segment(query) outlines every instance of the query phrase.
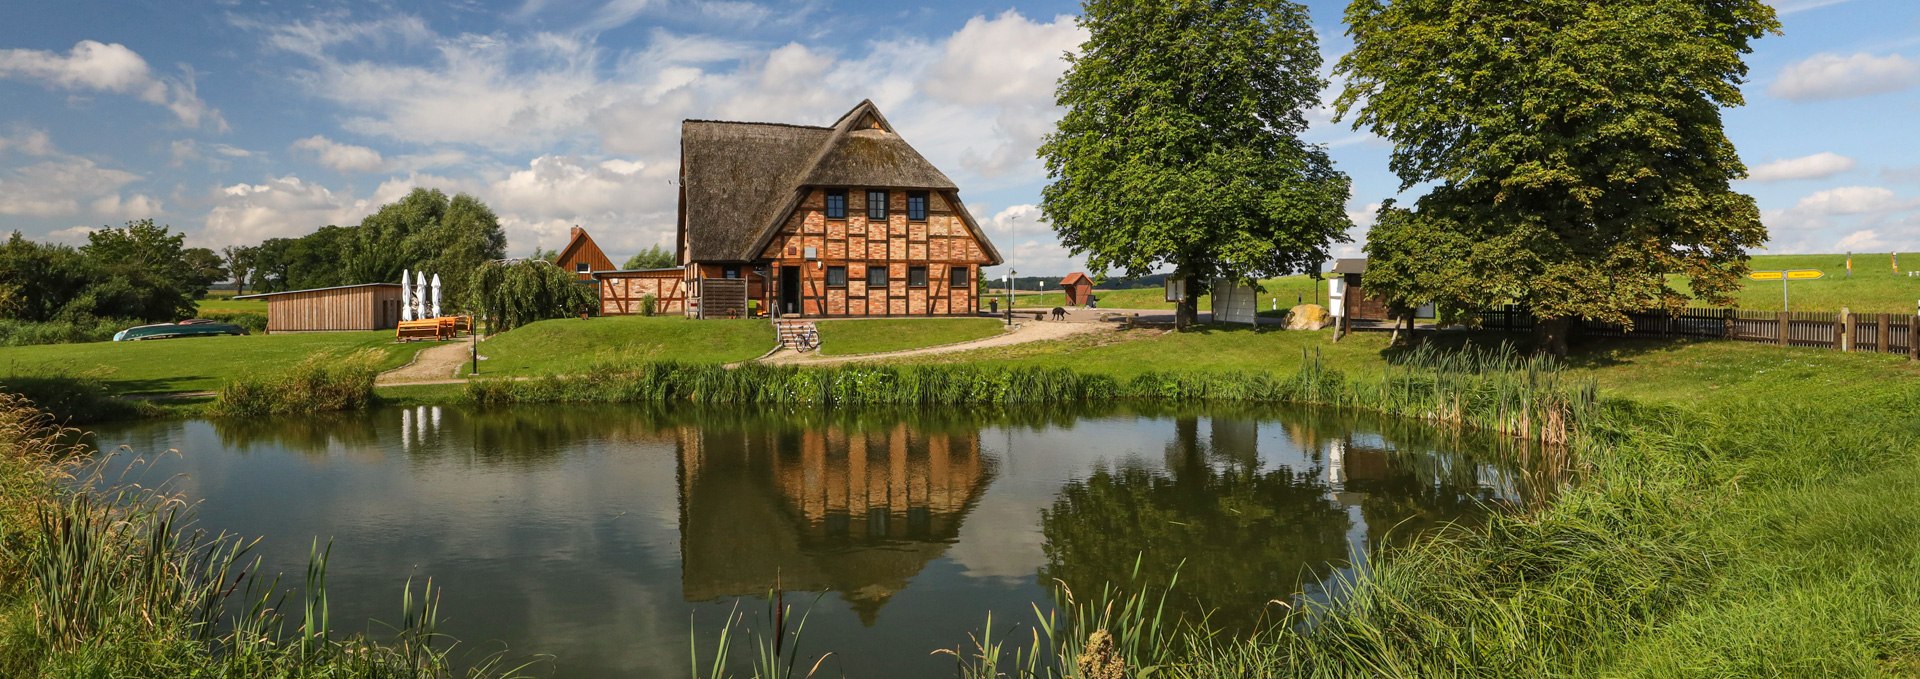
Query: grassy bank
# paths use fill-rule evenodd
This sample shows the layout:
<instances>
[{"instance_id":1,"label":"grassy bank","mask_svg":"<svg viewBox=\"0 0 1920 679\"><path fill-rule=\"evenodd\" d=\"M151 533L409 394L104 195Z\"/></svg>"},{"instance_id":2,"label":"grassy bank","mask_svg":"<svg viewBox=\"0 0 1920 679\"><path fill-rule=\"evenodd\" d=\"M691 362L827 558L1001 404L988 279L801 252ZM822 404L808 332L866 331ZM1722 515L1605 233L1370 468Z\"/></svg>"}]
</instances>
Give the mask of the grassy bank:
<instances>
[{"instance_id":1,"label":"grassy bank","mask_svg":"<svg viewBox=\"0 0 1920 679\"><path fill-rule=\"evenodd\" d=\"M950 344L994 336L1004 331L1004 321L980 318L958 318L954 319L889 319L821 321L816 324L821 340L820 354L838 356L897 351Z\"/></svg>"},{"instance_id":2,"label":"grassy bank","mask_svg":"<svg viewBox=\"0 0 1920 679\"><path fill-rule=\"evenodd\" d=\"M303 582L290 602L274 576L258 572L259 561L249 555L255 543L225 535L212 536L191 527L191 512L165 488L103 487L89 473L89 451L71 444L71 436L15 397L0 394L0 677L433 677L510 675L521 669L504 667L498 655L455 653L455 643L438 632L438 593L430 581L421 589L407 584L396 619L378 635L341 633L330 621L326 576L328 550L317 545Z\"/></svg>"},{"instance_id":3,"label":"grassy bank","mask_svg":"<svg viewBox=\"0 0 1920 679\"><path fill-rule=\"evenodd\" d=\"M420 346L394 343L392 331L203 337L131 342L111 342L0 348L0 382L8 375L40 376L55 375L95 377L115 394L142 394L213 391L237 377L282 370L319 351L344 355L363 348L379 353L378 367L383 370L407 363Z\"/></svg>"},{"instance_id":4,"label":"grassy bank","mask_svg":"<svg viewBox=\"0 0 1920 679\"><path fill-rule=\"evenodd\" d=\"M536 322L489 338L480 345L480 353L488 359L479 366L484 376L524 376L574 374L602 364L630 364L664 360L724 363L754 358L773 348L774 336L770 323L758 320L690 320L676 316L618 316L587 319L558 319Z\"/></svg>"}]
</instances>

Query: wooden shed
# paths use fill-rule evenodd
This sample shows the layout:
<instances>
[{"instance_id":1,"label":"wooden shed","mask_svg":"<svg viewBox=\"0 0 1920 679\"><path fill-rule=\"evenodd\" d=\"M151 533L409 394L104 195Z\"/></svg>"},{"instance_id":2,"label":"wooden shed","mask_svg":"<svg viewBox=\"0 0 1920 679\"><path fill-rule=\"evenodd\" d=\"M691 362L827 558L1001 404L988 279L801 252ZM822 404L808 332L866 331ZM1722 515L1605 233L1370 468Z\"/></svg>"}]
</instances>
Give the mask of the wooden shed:
<instances>
[{"instance_id":1,"label":"wooden shed","mask_svg":"<svg viewBox=\"0 0 1920 679\"><path fill-rule=\"evenodd\" d=\"M1069 275L1060 281L1060 285L1065 296L1065 305L1070 306L1085 306L1092 295L1093 283L1090 277L1083 272L1076 272Z\"/></svg>"},{"instance_id":2,"label":"wooden shed","mask_svg":"<svg viewBox=\"0 0 1920 679\"><path fill-rule=\"evenodd\" d=\"M268 304L267 333L330 331L364 331L396 328L400 319L402 291L398 283L372 283L365 284L237 296L233 299L265 299Z\"/></svg>"},{"instance_id":3,"label":"wooden shed","mask_svg":"<svg viewBox=\"0 0 1920 679\"><path fill-rule=\"evenodd\" d=\"M579 281L593 281L593 272L612 270L616 268L608 256L602 251L584 229L578 226L571 227L569 242L555 258L554 263L567 271L574 272Z\"/></svg>"},{"instance_id":4,"label":"wooden shed","mask_svg":"<svg viewBox=\"0 0 1920 679\"><path fill-rule=\"evenodd\" d=\"M657 269L600 271L591 274L598 284L601 315L635 315L644 313L644 299L651 294L655 300L654 314L683 314L686 308L686 283L683 267Z\"/></svg>"},{"instance_id":5,"label":"wooden shed","mask_svg":"<svg viewBox=\"0 0 1920 679\"><path fill-rule=\"evenodd\" d=\"M1366 258L1345 258L1337 260L1329 272L1343 279L1347 287L1345 294L1347 309L1346 317L1353 320L1370 321L1386 321L1389 317L1388 306L1384 298L1370 293L1364 285L1364 278L1367 262Z\"/></svg>"}]
</instances>

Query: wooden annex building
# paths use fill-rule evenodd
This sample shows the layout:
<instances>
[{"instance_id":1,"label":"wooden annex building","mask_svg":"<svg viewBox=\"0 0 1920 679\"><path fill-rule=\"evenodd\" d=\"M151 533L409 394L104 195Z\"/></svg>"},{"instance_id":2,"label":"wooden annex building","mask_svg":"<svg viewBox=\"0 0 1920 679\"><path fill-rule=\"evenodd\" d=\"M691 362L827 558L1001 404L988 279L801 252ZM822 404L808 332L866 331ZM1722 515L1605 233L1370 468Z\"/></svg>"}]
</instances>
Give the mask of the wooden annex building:
<instances>
[{"instance_id":1,"label":"wooden annex building","mask_svg":"<svg viewBox=\"0 0 1920 679\"><path fill-rule=\"evenodd\" d=\"M371 283L365 284L236 296L235 300L264 299L268 305L267 333L331 331L358 331L392 329L397 327L401 313L401 286L396 283Z\"/></svg>"},{"instance_id":2,"label":"wooden annex building","mask_svg":"<svg viewBox=\"0 0 1920 679\"><path fill-rule=\"evenodd\" d=\"M1091 278L1083 272L1071 273L1059 282L1065 298L1065 305L1070 306L1085 306L1092 295L1093 283Z\"/></svg>"},{"instance_id":3,"label":"wooden annex building","mask_svg":"<svg viewBox=\"0 0 1920 679\"><path fill-rule=\"evenodd\" d=\"M684 288L684 314L705 318L746 316L754 311L793 316L917 316L973 314L980 308L975 290L981 268L1003 261L961 201L955 184L904 141L870 101L863 101L829 127L782 124L690 120L683 123L677 246ZM603 299L613 281L635 277L602 276Z\"/></svg>"}]
</instances>

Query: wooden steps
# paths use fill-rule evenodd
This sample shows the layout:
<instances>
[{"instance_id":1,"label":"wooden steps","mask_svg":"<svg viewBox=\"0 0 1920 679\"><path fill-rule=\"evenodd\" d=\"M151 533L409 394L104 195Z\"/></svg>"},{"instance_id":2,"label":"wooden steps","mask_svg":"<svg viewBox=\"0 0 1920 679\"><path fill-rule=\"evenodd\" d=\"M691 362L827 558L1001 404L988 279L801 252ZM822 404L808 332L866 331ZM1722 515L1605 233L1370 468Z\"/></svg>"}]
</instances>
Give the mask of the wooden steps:
<instances>
[{"instance_id":1,"label":"wooden steps","mask_svg":"<svg viewBox=\"0 0 1920 679\"><path fill-rule=\"evenodd\" d=\"M811 320L774 320L774 325L778 341L781 347L799 352L818 350L819 340L816 324Z\"/></svg>"}]
</instances>

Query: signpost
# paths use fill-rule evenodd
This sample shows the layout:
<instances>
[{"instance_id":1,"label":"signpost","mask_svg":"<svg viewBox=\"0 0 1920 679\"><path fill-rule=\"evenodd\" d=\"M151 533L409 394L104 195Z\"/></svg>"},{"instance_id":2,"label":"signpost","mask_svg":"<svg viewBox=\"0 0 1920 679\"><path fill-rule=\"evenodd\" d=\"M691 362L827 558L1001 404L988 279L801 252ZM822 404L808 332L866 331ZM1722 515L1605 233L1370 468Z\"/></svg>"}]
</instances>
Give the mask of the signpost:
<instances>
[{"instance_id":1,"label":"signpost","mask_svg":"<svg viewBox=\"0 0 1920 679\"><path fill-rule=\"evenodd\" d=\"M1754 271L1749 273L1748 278L1757 281L1772 281L1777 280L1782 283L1783 297L1783 311L1790 310L1788 287L1787 282L1794 280L1811 280L1823 278L1824 274L1821 270L1803 269L1797 270L1780 270Z\"/></svg>"}]
</instances>

